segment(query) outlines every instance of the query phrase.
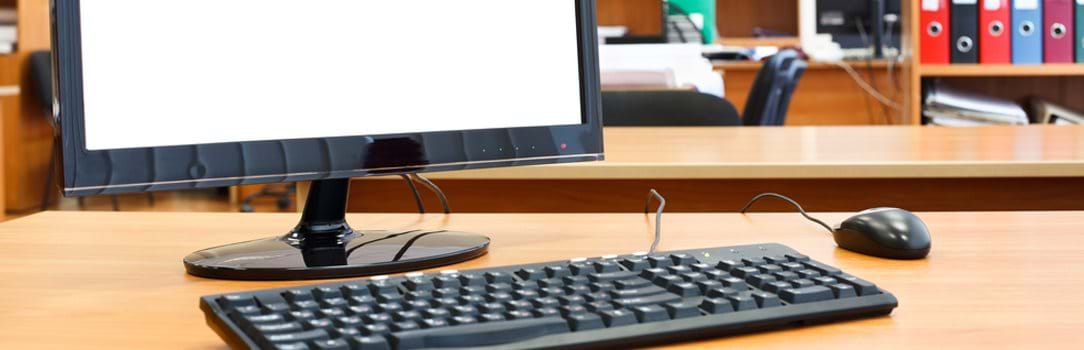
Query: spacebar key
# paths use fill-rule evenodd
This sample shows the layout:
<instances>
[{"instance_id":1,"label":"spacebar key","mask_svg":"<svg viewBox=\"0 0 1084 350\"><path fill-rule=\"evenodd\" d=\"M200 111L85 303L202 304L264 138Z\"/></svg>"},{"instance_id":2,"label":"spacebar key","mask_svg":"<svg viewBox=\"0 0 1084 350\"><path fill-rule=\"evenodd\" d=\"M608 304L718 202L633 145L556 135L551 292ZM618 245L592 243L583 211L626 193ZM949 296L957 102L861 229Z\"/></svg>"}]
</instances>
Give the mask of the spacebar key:
<instances>
[{"instance_id":1,"label":"spacebar key","mask_svg":"<svg viewBox=\"0 0 1084 350\"><path fill-rule=\"evenodd\" d=\"M568 323L562 317L548 317L542 318L486 323L400 332L391 334L392 343L398 350L426 348L475 347L497 345L517 342L539 337L570 332Z\"/></svg>"}]
</instances>

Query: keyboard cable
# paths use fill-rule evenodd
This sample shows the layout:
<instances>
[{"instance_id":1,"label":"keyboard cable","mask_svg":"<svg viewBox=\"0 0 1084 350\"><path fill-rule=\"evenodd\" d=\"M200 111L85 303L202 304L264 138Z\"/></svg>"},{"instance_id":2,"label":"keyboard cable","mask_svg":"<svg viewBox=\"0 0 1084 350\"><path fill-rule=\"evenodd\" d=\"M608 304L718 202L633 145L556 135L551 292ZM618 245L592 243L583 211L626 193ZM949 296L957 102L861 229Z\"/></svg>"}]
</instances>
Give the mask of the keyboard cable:
<instances>
[{"instance_id":1,"label":"keyboard cable","mask_svg":"<svg viewBox=\"0 0 1084 350\"><path fill-rule=\"evenodd\" d=\"M407 184L412 193L416 205L420 214L425 214L426 212L425 207L415 183L416 182L420 183L436 194L441 203L444 214L450 214L451 212L448 200L440 187L425 177L419 174L403 174L399 176L408 183Z\"/></svg>"},{"instance_id":2,"label":"keyboard cable","mask_svg":"<svg viewBox=\"0 0 1084 350\"><path fill-rule=\"evenodd\" d=\"M662 217L666 204L665 198L655 189L650 189L645 205L644 210L645 215L650 214L650 206L653 199L657 199L659 203L656 213L655 226L654 239L649 251L650 254L655 254L661 239L661 227Z\"/></svg>"}]
</instances>

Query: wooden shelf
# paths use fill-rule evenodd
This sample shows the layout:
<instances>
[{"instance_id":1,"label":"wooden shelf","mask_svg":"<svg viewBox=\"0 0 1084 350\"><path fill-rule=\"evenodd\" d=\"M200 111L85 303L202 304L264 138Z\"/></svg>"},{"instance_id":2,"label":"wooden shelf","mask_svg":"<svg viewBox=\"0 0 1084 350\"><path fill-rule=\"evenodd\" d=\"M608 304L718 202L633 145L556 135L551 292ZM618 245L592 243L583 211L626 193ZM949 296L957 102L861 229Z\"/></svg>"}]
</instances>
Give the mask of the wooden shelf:
<instances>
[{"instance_id":1,"label":"wooden shelf","mask_svg":"<svg viewBox=\"0 0 1084 350\"><path fill-rule=\"evenodd\" d=\"M918 73L923 77L1010 77L1017 76L1022 77L1045 76L1084 76L1084 64L1054 64L1032 65L992 65L970 64L956 64L952 65L921 65Z\"/></svg>"}]
</instances>

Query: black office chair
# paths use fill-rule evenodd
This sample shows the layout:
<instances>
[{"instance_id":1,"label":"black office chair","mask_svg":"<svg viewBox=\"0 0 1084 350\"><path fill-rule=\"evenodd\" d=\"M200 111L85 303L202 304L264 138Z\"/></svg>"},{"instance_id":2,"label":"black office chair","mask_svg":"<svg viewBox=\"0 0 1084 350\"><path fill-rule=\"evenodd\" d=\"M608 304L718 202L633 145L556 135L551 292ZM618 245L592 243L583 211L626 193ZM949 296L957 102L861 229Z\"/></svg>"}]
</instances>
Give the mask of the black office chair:
<instances>
[{"instance_id":1,"label":"black office chair","mask_svg":"<svg viewBox=\"0 0 1084 350\"><path fill-rule=\"evenodd\" d=\"M727 101L718 97L693 91L608 91L602 93L604 126L741 126L740 117L735 107Z\"/></svg>"},{"instance_id":2,"label":"black office chair","mask_svg":"<svg viewBox=\"0 0 1084 350\"><path fill-rule=\"evenodd\" d=\"M746 126L782 126L785 121L785 115L780 115L789 109L790 96L786 94L790 84L797 85L797 81L804 72L804 67L800 73L790 71L792 63L799 61L803 62L796 51L787 49L782 51L768 59L759 70L749 94L742 118L742 124ZM796 79L790 82L790 76ZM788 105L783 107L784 102ZM788 90L792 94L793 90Z\"/></svg>"},{"instance_id":3,"label":"black office chair","mask_svg":"<svg viewBox=\"0 0 1084 350\"><path fill-rule=\"evenodd\" d=\"M53 82L50 51L34 51L29 57L30 82L31 88L37 99L40 108L45 112L45 116L52 124L53 92ZM53 150L50 157L49 166L46 176L45 187L41 201L41 210L47 210L50 203L50 197L55 190L56 156L57 152ZM119 198L116 194L110 196L112 209L119 212ZM154 206L154 197L152 193L146 192L147 200L150 206ZM78 197L78 203L81 209L85 203L84 197Z\"/></svg>"},{"instance_id":4,"label":"black office chair","mask_svg":"<svg viewBox=\"0 0 1084 350\"><path fill-rule=\"evenodd\" d=\"M797 59L791 63L784 75L785 86L782 89L778 98L779 102L777 111L769 124L773 126L781 126L785 125L786 119L791 101L798 84L808 67L808 65L804 60Z\"/></svg>"}]
</instances>

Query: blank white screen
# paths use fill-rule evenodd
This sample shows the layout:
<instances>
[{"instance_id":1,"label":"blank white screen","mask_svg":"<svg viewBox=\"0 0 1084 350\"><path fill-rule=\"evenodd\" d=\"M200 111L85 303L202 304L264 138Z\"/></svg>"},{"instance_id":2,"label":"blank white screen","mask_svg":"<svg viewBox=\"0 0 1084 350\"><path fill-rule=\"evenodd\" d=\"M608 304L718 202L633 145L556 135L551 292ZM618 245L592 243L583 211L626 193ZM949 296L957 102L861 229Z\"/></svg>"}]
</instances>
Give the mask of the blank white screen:
<instances>
[{"instance_id":1,"label":"blank white screen","mask_svg":"<svg viewBox=\"0 0 1084 350\"><path fill-rule=\"evenodd\" d=\"M87 150L98 150L249 141L580 124L582 120L575 0L422 0L400 1L328 0L82 0L81 4L84 111Z\"/></svg>"}]
</instances>

